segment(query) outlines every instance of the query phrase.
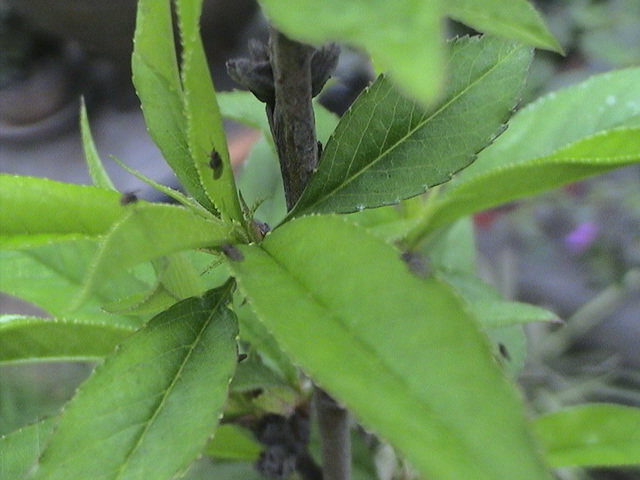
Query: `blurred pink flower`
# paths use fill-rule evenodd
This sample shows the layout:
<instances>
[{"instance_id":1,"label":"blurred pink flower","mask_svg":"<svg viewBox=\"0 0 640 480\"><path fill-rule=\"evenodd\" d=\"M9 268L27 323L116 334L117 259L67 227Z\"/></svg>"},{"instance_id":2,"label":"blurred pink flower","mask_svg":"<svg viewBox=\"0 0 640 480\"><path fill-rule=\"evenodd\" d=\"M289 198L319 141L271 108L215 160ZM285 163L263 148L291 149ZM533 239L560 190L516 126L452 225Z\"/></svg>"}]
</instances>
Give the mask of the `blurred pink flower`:
<instances>
[{"instance_id":1,"label":"blurred pink flower","mask_svg":"<svg viewBox=\"0 0 640 480\"><path fill-rule=\"evenodd\" d=\"M573 230L564 237L564 243L569 250L574 253L583 253L593 242L598 234L598 226L593 222L582 222Z\"/></svg>"}]
</instances>

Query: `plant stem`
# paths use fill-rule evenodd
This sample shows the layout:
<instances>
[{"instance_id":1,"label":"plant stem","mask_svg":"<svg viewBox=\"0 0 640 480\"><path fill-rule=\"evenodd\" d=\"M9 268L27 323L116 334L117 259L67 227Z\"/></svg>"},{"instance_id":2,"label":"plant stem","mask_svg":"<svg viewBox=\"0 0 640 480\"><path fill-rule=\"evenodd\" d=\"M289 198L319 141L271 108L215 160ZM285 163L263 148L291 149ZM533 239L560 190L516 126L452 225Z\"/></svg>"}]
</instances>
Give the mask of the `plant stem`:
<instances>
[{"instance_id":1,"label":"plant stem","mask_svg":"<svg viewBox=\"0 0 640 480\"><path fill-rule=\"evenodd\" d=\"M347 480L351 478L351 449L349 419L348 411L338 405L336 401L320 388L316 386L314 399L320 434L323 465L323 480Z\"/></svg>"},{"instance_id":2,"label":"plant stem","mask_svg":"<svg viewBox=\"0 0 640 480\"><path fill-rule=\"evenodd\" d=\"M275 102L272 106L267 102L267 114L279 158L283 180L287 206L287 210L291 210L300 197L316 166L318 159L318 150L312 101L312 82L311 59L314 52L313 47L289 39L279 31L271 28L270 37L270 59L273 72L275 91ZM315 404L322 446L323 480L349 480L351 476L351 451L348 412L340 406L320 388L315 387Z\"/></svg>"},{"instance_id":3,"label":"plant stem","mask_svg":"<svg viewBox=\"0 0 640 480\"><path fill-rule=\"evenodd\" d=\"M268 112L271 129L277 149L283 178L287 209L291 209L300 196L316 166L318 158L318 152L315 131L315 122L312 104L311 57L314 51L313 47L289 39L277 30L272 29L270 38L271 58L275 87L275 104L272 112Z\"/></svg>"}]
</instances>

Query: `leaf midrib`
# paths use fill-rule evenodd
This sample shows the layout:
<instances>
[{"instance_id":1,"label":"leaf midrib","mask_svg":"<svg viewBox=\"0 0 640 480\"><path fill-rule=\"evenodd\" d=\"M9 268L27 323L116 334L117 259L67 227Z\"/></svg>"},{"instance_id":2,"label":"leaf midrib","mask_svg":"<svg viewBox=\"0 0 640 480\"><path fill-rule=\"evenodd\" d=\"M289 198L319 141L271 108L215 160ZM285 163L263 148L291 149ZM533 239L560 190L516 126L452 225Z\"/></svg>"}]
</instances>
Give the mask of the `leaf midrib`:
<instances>
[{"instance_id":1,"label":"leaf midrib","mask_svg":"<svg viewBox=\"0 0 640 480\"><path fill-rule=\"evenodd\" d=\"M309 204L305 207L301 207L303 212L307 211L321 203L354 181L371 167L379 162L393 150L406 141L418 130L424 127L426 123L432 120L463 95L478 84L518 50L517 44L498 62L492 66L475 80L444 104L427 117L419 124L401 138L381 155L371 161L353 175L328 192L319 197L315 202ZM357 155L357 149L350 161L352 163ZM358 143L360 144L364 135L364 131ZM336 158L334 154L332 161Z\"/></svg>"},{"instance_id":2,"label":"leaf midrib","mask_svg":"<svg viewBox=\"0 0 640 480\"><path fill-rule=\"evenodd\" d=\"M181 374L192 355L195 349L199 343L202 336L220 308L223 305L228 292L223 292L220 296L214 307L213 307L209 316L195 338L172 380L170 384L165 390L159 403L155 409L150 419L146 421L143 429L139 434L138 440L129 452L122 463L118 472L114 478L116 480L121 478L134 454L138 450L155 420L162 410L165 404L167 399L181 376Z\"/></svg>"},{"instance_id":3,"label":"leaf midrib","mask_svg":"<svg viewBox=\"0 0 640 480\"><path fill-rule=\"evenodd\" d=\"M304 282L295 275L282 263L273 255L261 246L260 249L268 255L278 267L294 280L294 285L299 285L301 289L307 294L306 297L316 304L323 310L328 311L327 319L334 319L340 329L349 334L349 337L360 346L366 355L370 355L374 361L369 363L376 363L380 365L382 371L386 371L398 384L404 388L411 398L417 399L422 411L424 409L434 425L439 425L439 430L446 434L452 432L458 432L458 426L440 421L439 421L432 406L425 402L421 395L415 391L411 385L405 381L402 374L398 372L385 360L380 355L376 355L378 352L355 331L349 328L346 322L343 322L339 315L333 314L333 310L322 299L315 295L313 290L309 289ZM464 438L450 433L450 437L457 443L466 447L467 443ZM467 448L467 452L475 452L475 449ZM480 459L475 464L485 464Z\"/></svg>"}]
</instances>

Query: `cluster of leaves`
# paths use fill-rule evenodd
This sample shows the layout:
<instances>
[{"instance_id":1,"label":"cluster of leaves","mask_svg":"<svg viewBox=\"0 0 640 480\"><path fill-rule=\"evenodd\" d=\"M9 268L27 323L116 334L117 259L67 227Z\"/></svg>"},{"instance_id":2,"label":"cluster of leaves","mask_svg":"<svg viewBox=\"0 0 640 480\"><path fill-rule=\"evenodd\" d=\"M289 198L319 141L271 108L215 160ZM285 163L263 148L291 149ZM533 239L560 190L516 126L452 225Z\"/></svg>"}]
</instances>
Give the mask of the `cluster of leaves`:
<instances>
[{"instance_id":1,"label":"cluster of leaves","mask_svg":"<svg viewBox=\"0 0 640 480\"><path fill-rule=\"evenodd\" d=\"M297 205L287 214L266 121L248 93L216 94L211 84L198 29L201 0L176 0L182 56L179 69L174 51L170 1L140 0L133 58L134 81L150 133L189 196L149 182L182 205L152 204L116 192L94 149L85 115L82 120L85 151L94 186L69 185L42 179L2 175L0 201L1 290L37 305L51 316L45 318L7 315L0 318L0 363L98 359L99 365L58 417L46 419L0 439L0 476L10 478L167 479L179 474L200 454L229 459L252 459L260 449L233 424L217 425L221 416L230 421L269 413L290 414L309 399L305 380L294 365L351 410L359 422L386 440L425 477L436 479L551 479L547 466L628 464L639 461L637 427L640 415L636 410L606 405L585 405L526 421L520 398L504 370L516 375L524 359L523 322L557 320L553 314L534 307L506 301L476 277L472 235L467 214L640 160L640 69L629 69L602 75L541 99L516 113L501 134L522 90L532 54L531 46L559 49L534 9L525 1L436 1L362 2L264 0L262 4L271 21L285 33L307 42L344 41L364 47L390 75L381 75L339 121L318 109L319 138L328 138L318 167ZM236 187L222 126L222 116L258 127L265 135L258 146L267 158L248 162ZM494 36L463 38L444 45L438 26L446 15ZM246 203L268 196L258 213L277 227L263 238ZM248 359L238 365L238 338Z\"/></svg>"}]
</instances>

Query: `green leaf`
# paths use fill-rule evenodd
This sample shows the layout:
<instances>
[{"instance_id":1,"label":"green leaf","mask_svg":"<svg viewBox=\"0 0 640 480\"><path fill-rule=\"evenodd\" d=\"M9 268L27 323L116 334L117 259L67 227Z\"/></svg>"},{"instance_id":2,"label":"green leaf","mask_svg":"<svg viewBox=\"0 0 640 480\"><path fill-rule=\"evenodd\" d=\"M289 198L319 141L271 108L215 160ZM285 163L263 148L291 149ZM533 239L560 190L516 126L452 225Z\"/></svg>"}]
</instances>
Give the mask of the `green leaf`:
<instances>
[{"instance_id":1,"label":"green leaf","mask_svg":"<svg viewBox=\"0 0 640 480\"><path fill-rule=\"evenodd\" d=\"M0 320L0 363L34 361L92 361L103 357L110 353L118 343L131 334L135 329L129 326L110 324L97 320L92 321L71 319L43 318L15 315L1 315Z\"/></svg>"},{"instance_id":2,"label":"green leaf","mask_svg":"<svg viewBox=\"0 0 640 480\"><path fill-rule=\"evenodd\" d=\"M391 243L403 238L405 234L409 231L419 219L411 215L407 215L404 208L406 201L396 205L364 210L350 214L346 218L356 224L361 226L377 236Z\"/></svg>"},{"instance_id":3,"label":"green leaf","mask_svg":"<svg viewBox=\"0 0 640 480\"><path fill-rule=\"evenodd\" d=\"M81 135L83 150L89 173L95 186L106 189L116 190L112 182L103 166L96 148L92 134L89 125L84 97L81 98L80 121Z\"/></svg>"},{"instance_id":4,"label":"green leaf","mask_svg":"<svg viewBox=\"0 0 640 480\"><path fill-rule=\"evenodd\" d=\"M132 274L121 275L116 282L109 282L94 291L80 308L74 309L73 305L84 287L84 278L94 259L98 250L97 241L85 239L44 245L32 248L15 251L0 251L0 263L2 267L0 278L0 291L20 298L38 306L54 317L102 323L109 325L138 328L149 316L115 315L106 312L100 307L125 297L147 290L148 285Z\"/></svg>"},{"instance_id":5,"label":"green leaf","mask_svg":"<svg viewBox=\"0 0 640 480\"><path fill-rule=\"evenodd\" d=\"M202 480L203 478L212 479L237 480L264 480L264 476L256 471L254 462L229 461L209 462L198 462L193 465L185 477L185 480Z\"/></svg>"},{"instance_id":6,"label":"green leaf","mask_svg":"<svg viewBox=\"0 0 640 480\"><path fill-rule=\"evenodd\" d=\"M110 229L113 223L122 217L125 211L119 204L119 194L113 191L95 187L62 183L48 179L0 174L0 234L4 237L18 235L36 235L40 234L57 235L78 234L96 236L104 233Z\"/></svg>"},{"instance_id":7,"label":"green leaf","mask_svg":"<svg viewBox=\"0 0 640 480\"><path fill-rule=\"evenodd\" d=\"M265 326L256 316L248 304L244 303L241 299L236 298L234 304L234 311L238 316L240 332L240 337L250 343L252 347L258 351L262 357L266 356L270 365L274 365L288 382L290 386L298 388L298 372L289 359L282 351L279 347L275 339Z\"/></svg>"},{"instance_id":8,"label":"green leaf","mask_svg":"<svg viewBox=\"0 0 640 480\"><path fill-rule=\"evenodd\" d=\"M217 219L207 220L182 207L165 204L154 204L142 202L132 205L128 215L118 222L102 240L94 261L84 280L85 286L79 301L91 293L104 281L140 263L184 250L202 247L212 247L235 241L233 231L229 226Z\"/></svg>"},{"instance_id":9,"label":"green leaf","mask_svg":"<svg viewBox=\"0 0 640 480\"><path fill-rule=\"evenodd\" d=\"M277 157L275 152L266 137L262 135L254 145L243 165L239 177L238 184L244 200L250 208L256 208L254 216L272 226L277 225L284 217L286 213L286 203L283 182Z\"/></svg>"},{"instance_id":10,"label":"green leaf","mask_svg":"<svg viewBox=\"0 0 640 480\"><path fill-rule=\"evenodd\" d=\"M272 23L289 36L310 43L317 44L329 41L336 41L358 46L370 53L375 64L383 71L390 70L394 79L405 92L425 105L436 99L443 76L443 55L440 34L441 13L439 0L398 0L391 2L383 0L353 0L346 2L339 0L293 0L286 2L279 0L260 0L261 5Z\"/></svg>"},{"instance_id":11,"label":"green leaf","mask_svg":"<svg viewBox=\"0 0 640 480\"><path fill-rule=\"evenodd\" d=\"M245 429L236 425L230 424L219 425L213 438L207 445L204 451L205 454L214 458L224 460L244 460L253 461L257 460L262 448L260 444L252 438L251 434Z\"/></svg>"},{"instance_id":12,"label":"green leaf","mask_svg":"<svg viewBox=\"0 0 640 480\"><path fill-rule=\"evenodd\" d=\"M271 139L271 133L267 117L264 110L264 106L251 92L234 90L230 92L218 92L217 96L222 116L224 117L257 129L264 133L267 138ZM317 100L313 100L316 129L316 134L319 141L324 142L328 139L338 123L339 118L320 104Z\"/></svg>"},{"instance_id":13,"label":"green leaf","mask_svg":"<svg viewBox=\"0 0 640 480\"><path fill-rule=\"evenodd\" d=\"M181 204L186 207L191 209L205 218L213 218L212 214L193 199L185 195L181 192L159 183L145 176L141 173L130 167L115 156L110 156L110 158L126 171L156 190L173 199L177 203Z\"/></svg>"},{"instance_id":14,"label":"green leaf","mask_svg":"<svg viewBox=\"0 0 640 480\"><path fill-rule=\"evenodd\" d=\"M521 46L490 37L463 38L453 43L448 85L445 94L433 108L427 111L399 94L383 76L360 97L344 116L325 148L318 168L290 215L295 216L312 212L348 212L395 203L402 199L420 194L432 186L448 181L454 173L470 164L478 151L487 146L500 132L521 91L531 58L531 51Z\"/></svg>"},{"instance_id":15,"label":"green leaf","mask_svg":"<svg viewBox=\"0 0 640 480\"><path fill-rule=\"evenodd\" d=\"M563 53L561 46L545 26L543 21L536 9L526 0L510 0L506 2L499 0L451 0L444 3L444 9L448 16L469 26L480 32L486 33L518 41L536 47Z\"/></svg>"},{"instance_id":16,"label":"green leaf","mask_svg":"<svg viewBox=\"0 0 640 480\"><path fill-rule=\"evenodd\" d=\"M524 368L527 355L527 338L522 325L515 325L488 329L486 332L494 346L494 356L497 360L508 373L511 378L517 381L518 377Z\"/></svg>"},{"instance_id":17,"label":"green leaf","mask_svg":"<svg viewBox=\"0 0 640 480\"><path fill-rule=\"evenodd\" d=\"M615 466L640 464L640 409L620 405L602 404L587 404L567 408L541 416L534 421L534 429L544 449L548 462L554 467L573 466Z\"/></svg>"},{"instance_id":18,"label":"green leaf","mask_svg":"<svg viewBox=\"0 0 640 480\"><path fill-rule=\"evenodd\" d=\"M231 384L231 390L235 392L246 392L273 387L287 386L285 380L273 370L266 366L257 355L251 354L239 364Z\"/></svg>"},{"instance_id":19,"label":"green leaf","mask_svg":"<svg viewBox=\"0 0 640 480\"><path fill-rule=\"evenodd\" d=\"M187 256L182 253L177 253L158 260L161 270L158 275L158 279L171 295L178 299L184 299L193 296L197 296L202 294L204 290L199 274Z\"/></svg>"},{"instance_id":20,"label":"green leaf","mask_svg":"<svg viewBox=\"0 0 640 480\"><path fill-rule=\"evenodd\" d=\"M221 117L206 57L199 32L199 22L202 5L202 0L177 0L176 5L179 23L182 51L182 81L184 92L184 109L186 117L189 152L197 170L200 182L209 198L219 212L233 220L241 222L243 217L236 189ZM210 165L212 152L216 151L220 165L213 170Z\"/></svg>"},{"instance_id":21,"label":"green leaf","mask_svg":"<svg viewBox=\"0 0 640 480\"><path fill-rule=\"evenodd\" d=\"M270 129L264 108L264 104L258 100L251 92L247 91L234 90L229 92L217 92L217 98L221 114L225 118L232 120L257 129L270 136Z\"/></svg>"},{"instance_id":22,"label":"green leaf","mask_svg":"<svg viewBox=\"0 0 640 480\"><path fill-rule=\"evenodd\" d=\"M317 139L324 144L326 143L335 130L339 122L339 117L324 107L315 99L313 103L316 132Z\"/></svg>"},{"instance_id":23,"label":"green leaf","mask_svg":"<svg viewBox=\"0 0 640 480\"><path fill-rule=\"evenodd\" d=\"M487 342L455 294L444 284L433 278L422 280L411 274L395 249L362 229L337 217L311 216L293 220L268 235L260 246L238 246L244 259L238 261L228 260L228 264L249 302L283 349L323 388L352 411L362 423L390 442L426 477L436 480L513 479L513 472L518 472L518 480L551 479L540 461L528 432L518 397L495 363Z\"/></svg>"},{"instance_id":24,"label":"green leaf","mask_svg":"<svg viewBox=\"0 0 640 480\"><path fill-rule=\"evenodd\" d=\"M602 132L578 141L549 155L511 164L465 179L456 185L442 197L430 219L429 229L433 229L451 219L537 193L640 161L640 128L622 128Z\"/></svg>"},{"instance_id":25,"label":"green leaf","mask_svg":"<svg viewBox=\"0 0 640 480\"><path fill-rule=\"evenodd\" d=\"M537 306L519 302L504 300L497 290L484 282L476 275L450 270L437 270L437 276L449 284L467 301L479 323L485 328L494 328L533 322L560 322L559 317L551 311Z\"/></svg>"},{"instance_id":26,"label":"green leaf","mask_svg":"<svg viewBox=\"0 0 640 480\"><path fill-rule=\"evenodd\" d=\"M121 298L111 303L102 305L103 310L110 313L137 315L155 315L165 310L175 303L179 300L158 282L151 289Z\"/></svg>"},{"instance_id":27,"label":"green leaf","mask_svg":"<svg viewBox=\"0 0 640 480\"><path fill-rule=\"evenodd\" d=\"M410 237L417 238L462 216L597 174L640 161L640 82L636 81L640 74L640 68L635 68L597 75L582 83L547 95L518 112L510 121L508 130L492 145L481 153L476 162L460 173L447 185L447 189L437 198L423 223Z\"/></svg>"},{"instance_id":28,"label":"green leaf","mask_svg":"<svg viewBox=\"0 0 640 480\"><path fill-rule=\"evenodd\" d=\"M183 470L200 454L217 422L225 401L229 381L236 365L236 321L231 311L227 309L230 285L209 292L203 297L184 300L158 316L120 345L80 388L61 416L56 429L31 476L31 480L78 479L106 480L111 479L164 480ZM167 448L167 440L172 438L171 448Z\"/></svg>"},{"instance_id":29,"label":"green leaf","mask_svg":"<svg viewBox=\"0 0 640 480\"><path fill-rule=\"evenodd\" d=\"M142 105L142 109L149 134L184 187L199 203L211 211L215 210L202 185L190 154L187 130L187 122L183 107L183 93L178 70L174 41L171 14L171 3L167 0L141 0L138 4L136 27L134 38L134 49L132 57L133 82Z\"/></svg>"},{"instance_id":30,"label":"green leaf","mask_svg":"<svg viewBox=\"0 0 640 480\"><path fill-rule=\"evenodd\" d=\"M7 479L23 479L29 470L37 460L45 446L55 427L56 418L50 418L25 427L0 438L0 478Z\"/></svg>"}]
</instances>

